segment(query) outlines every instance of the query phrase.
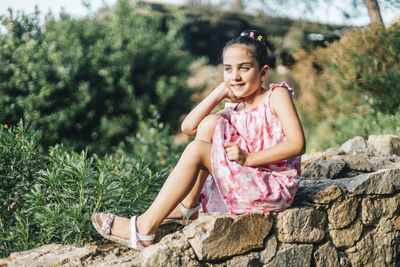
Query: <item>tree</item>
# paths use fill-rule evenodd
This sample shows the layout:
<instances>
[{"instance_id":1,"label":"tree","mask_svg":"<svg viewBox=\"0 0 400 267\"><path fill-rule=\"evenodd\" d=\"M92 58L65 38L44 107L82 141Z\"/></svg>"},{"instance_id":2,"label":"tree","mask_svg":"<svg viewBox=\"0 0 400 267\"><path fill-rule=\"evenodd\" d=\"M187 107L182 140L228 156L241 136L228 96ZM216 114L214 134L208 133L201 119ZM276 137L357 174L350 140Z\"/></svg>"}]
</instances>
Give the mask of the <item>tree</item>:
<instances>
[{"instance_id":1,"label":"tree","mask_svg":"<svg viewBox=\"0 0 400 267\"><path fill-rule=\"evenodd\" d=\"M224 2L224 6L230 6L233 10L237 10L238 7L246 8L264 11L268 13L279 14L284 10L289 12L295 9L305 14L310 13L312 14L316 6L324 3L330 5L334 3L334 0L259 0L255 1L235 0L226 0L224 1L220 0L219 3ZM371 0L349 0L348 3L350 3L353 8L351 10L347 10L341 7L340 10L346 18L355 17L360 16L359 8L364 5L367 8L371 24L383 24L382 14L381 16L380 6L386 8L400 8L400 0L389 0L385 1Z\"/></svg>"}]
</instances>

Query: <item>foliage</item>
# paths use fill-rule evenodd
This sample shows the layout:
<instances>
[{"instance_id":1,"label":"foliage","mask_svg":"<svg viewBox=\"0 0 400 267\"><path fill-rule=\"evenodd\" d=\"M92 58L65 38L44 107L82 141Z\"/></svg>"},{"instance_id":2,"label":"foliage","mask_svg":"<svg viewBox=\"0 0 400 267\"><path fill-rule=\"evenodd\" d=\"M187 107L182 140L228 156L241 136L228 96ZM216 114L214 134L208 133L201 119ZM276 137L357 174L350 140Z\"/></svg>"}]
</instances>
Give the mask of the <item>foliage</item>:
<instances>
[{"instance_id":1,"label":"foliage","mask_svg":"<svg viewBox=\"0 0 400 267\"><path fill-rule=\"evenodd\" d=\"M39 148L37 135L21 123L17 127L0 131L0 142L2 150L8 153L0 153L0 170L6 179L1 180L1 198L0 245L1 257L5 257L11 252L29 249L43 244L56 243L66 244L70 243L81 244L101 238L91 227L91 215L97 211L110 211L126 217L142 213L151 203L168 174L172 166L176 164L176 156L168 157L170 152L179 154L181 149L173 145L168 135L168 129L153 119L147 122L141 121L142 126L136 137L129 138L124 147L120 147L115 154L101 157L95 155L89 156L86 150L79 153L70 150L63 145L56 145L50 148L48 154L42 153ZM160 153L150 153L143 157L137 151L163 151ZM32 173L28 178L21 178L20 170L24 170L25 175ZM13 158L11 152L17 152ZM18 205L10 203L16 200ZM21 145L27 147L21 150ZM135 147L135 152L129 149ZM28 172L26 168L34 170Z\"/></svg>"},{"instance_id":2,"label":"foliage","mask_svg":"<svg viewBox=\"0 0 400 267\"><path fill-rule=\"evenodd\" d=\"M399 121L400 99L400 93L398 89L400 85L400 25L395 25L387 29L380 27L371 27L361 31L352 31L343 36L339 42L334 43L326 48L319 48L309 53L301 50L295 54L297 61L294 72L301 85L301 94L298 100L299 109L302 113L302 119L305 124L306 132L312 148L319 149L337 145L356 135L367 137L368 135L385 133L400 134Z\"/></svg>"},{"instance_id":3,"label":"foliage","mask_svg":"<svg viewBox=\"0 0 400 267\"><path fill-rule=\"evenodd\" d=\"M126 1L119 1L113 14L76 19L61 13L59 21L48 15L44 24L40 25L38 12L31 15L10 12L9 17L2 17L2 23L7 29L7 33L0 35L0 60L2 67L0 71L0 120L14 125L21 118L30 121L35 129L41 130L43 136L41 141L46 147L60 142L73 147L78 151L89 146L89 151L104 154L110 151L110 147L117 144L139 127L138 122L139 117L146 118L150 116L149 105L156 105L162 122L170 122L172 129L177 129L177 117L190 107L189 90L186 90L185 82L189 72L189 67L192 57L181 49L183 41L179 34L179 27L183 23L179 11L167 20L159 15L135 9Z\"/></svg>"}]
</instances>

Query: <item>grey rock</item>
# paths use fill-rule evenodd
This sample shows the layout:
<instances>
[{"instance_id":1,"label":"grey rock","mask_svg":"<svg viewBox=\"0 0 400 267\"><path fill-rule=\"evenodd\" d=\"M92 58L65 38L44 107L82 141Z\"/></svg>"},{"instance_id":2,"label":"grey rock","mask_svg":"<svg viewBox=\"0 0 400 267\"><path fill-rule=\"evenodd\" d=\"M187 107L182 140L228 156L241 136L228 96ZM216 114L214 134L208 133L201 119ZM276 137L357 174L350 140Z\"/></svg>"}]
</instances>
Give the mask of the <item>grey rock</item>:
<instances>
[{"instance_id":1,"label":"grey rock","mask_svg":"<svg viewBox=\"0 0 400 267\"><path fill-rule=\"evenodd\" d=\"M363 224L367 225L371 225L375 224L382 218L387 218L392 219L395 215L400 213L400 193L390 197L377 198L376 196L368 196L362 199L361 204L361 217Z\"/></svg>"},{"instance_id":2,"label":"grey rock","mask_svg":"<svg viewBox=\"0 0 400 267\"><path fill-rule=\"evenodd\" d=\"M310 163L304 170L302 174L303 176L311 178L326 177L324 178L334 179L338 178L343 171L346 164L345 163L342 159L332 159L330 160L320 160Z\"/></svg>"},{"instance_id":3,"label":"grey rock","mask_svg":"<svg viewBox=\"0 0 400 267\"><path fill-rule=\"evenodd\" d=\"M338 249L343 249L348 248L354 245L360 238L363 231L363 226L361 222L357 220L353 224L346 228L337 230L333 229L332 228L329 232L333 243Z\"/></svg>"},{"instance_id":4,"label":"grey rock","mask_svg":"<svg viewBox=\"0 0 400 267\"><path fill-rule=\"evenodd\" d=\"M339 257L336 248L329 242L327 242L319 247L314 253L314 259L316 267L334 267L339 266Z\"/></svg>"},{"instance_id":5,"label":"grey rock","mask_svg":"<svg viewBox=\"0 0 400 267\"><path fill-rule=\"evenodd\" d=\"M324 238L325 234L324 228L326 223L326 213L320 210L312 208L291 208L277 214L275 227L276 229L277 237L280 242L287 243L297 242L302 243L317 243L321 242Z\"/></svg>"},{"instance_id":6,"label":"grey rock","mask_svg":"<svg viewBox=\"0 0 400 267\"><path fill-rule=\"evenodd\" d=\"M399 256L399 252L400 236L399 232L383 233L379 230L375 230L367 233L365 235L355 246L346 250L346 252L353 267L372 266L395 266L396 260Z\"/></svg>"},{"instance_id":7,"label":"grey rock","mask_svg":"<svg viewBox=\"0 0 400 267\"><path fill-rule=\"evenodd\" d=\"M358 204L358 200L355 198L347 198L349 199L342 200L338 200L333 203L330 209L328 209L328 219L330 224L330 228L336 229L340 229L345 227L354 221L355 218L357 213Z\"/></svg>"},{"instance_id":8,"label":"grey rock","mask_svg":"<svg viewBox=\"0 0 400 267\"><path fill-rule=\"evenodd\" d=\"M343 145L342 143L341 149L347 154L358 154L375 155L376 153L375 149L370 145L366 141L363 137L359 136L358 136L346 141Z\"/></svg>"},{"instance_id":9,"label":"grey rock","mask_svg":"<svg viewBox=\"0 0 400 267\"><path fill-rule=\"evenodd\" d=\"M182 230L195 252L199 260L218 260L245 253L253 249L262 248L264 239L269 233L272 227L272 219L269 213L262 214L260 213L250 213L239 216L217 213L203 216L187 226Z\"/></svg>"},{"instance_id":10,"label":"grey rock","mask_svg":"<svg viewBox=\"0 0 400 267\"><path fill-rule=\"evenodd\" d=\"M301 244L282 244L274 258L271 263L264 265L268 267L284 266L297 267L301 267L310 266L313 248L313 245Z\"/></svg>"},{"instance_id":11,"label":"grey rock","mask_svg":"<svg viewBox=\"0 0 400 267\"><path fill-rule=\"evenodd\" d=\"M390 135L370 135L368 139L368 143L377 151L381 154L383 155L390 156L395 155L400 156L400 136Z\"/></svg>"}]
</instances>

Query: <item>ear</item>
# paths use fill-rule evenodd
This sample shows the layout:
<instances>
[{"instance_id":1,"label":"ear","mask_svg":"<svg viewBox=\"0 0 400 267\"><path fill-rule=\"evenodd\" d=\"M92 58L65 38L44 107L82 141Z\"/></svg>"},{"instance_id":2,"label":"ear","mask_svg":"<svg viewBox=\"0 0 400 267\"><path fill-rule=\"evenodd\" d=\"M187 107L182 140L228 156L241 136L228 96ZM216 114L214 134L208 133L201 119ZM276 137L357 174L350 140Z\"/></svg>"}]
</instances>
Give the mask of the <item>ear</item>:
<instances>
[{"instance_id":1,"label":"ear","mask_svg":"<svg viewBox=\"0 0 400 267\"><path fill-rule=\"evenodd\" d=\"M261 69L261 81L263 81L267 78L268 74L269 67L268 65L264 65Z\"/></svg>"}]
</instances>

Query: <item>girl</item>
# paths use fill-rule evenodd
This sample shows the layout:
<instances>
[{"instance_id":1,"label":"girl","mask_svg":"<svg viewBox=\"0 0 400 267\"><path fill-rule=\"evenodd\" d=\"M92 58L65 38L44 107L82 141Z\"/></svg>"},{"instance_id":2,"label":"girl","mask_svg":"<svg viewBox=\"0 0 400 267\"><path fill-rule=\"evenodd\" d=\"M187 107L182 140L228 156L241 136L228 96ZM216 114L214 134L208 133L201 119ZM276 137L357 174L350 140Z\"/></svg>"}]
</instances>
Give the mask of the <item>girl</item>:
<instances>
[{"instance_id":1,"label":"girl","mask_svg":"<svg viewBox=\"0 0 400 267\"><path fill-rule=\"evenodd\" d=\"M182 124L182 131L189 135L196 135L195 140L188 144L176 166L170 174L153 203L142 215L129 218L116 217L112 214L97 213L93 215L93 225L102 236L131 247L152 245L157 230L162 222L174 220L185 223L198 217L199 201L201 196L204 212L221 212L235 214L250 212L259 212L280 211L291 205L299 183L300 155L305 151L305 140L301 124L292 101L293 90L284 83L277 85L273 84L268 91L261 86L268 74L267 55L264 36L255 31L244 31L240 36L228 42L223 50L224 82L217 87L188 114ZM208 115L225 97L236 103L227 104L225 109L213 115Z\"/></svg>"}]
</instances>

